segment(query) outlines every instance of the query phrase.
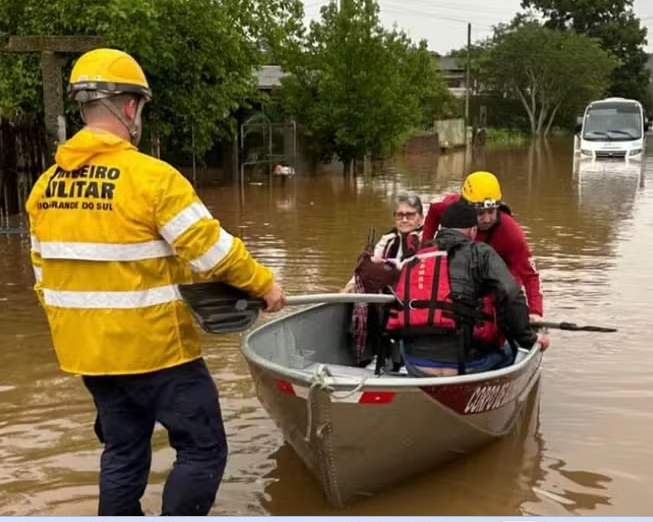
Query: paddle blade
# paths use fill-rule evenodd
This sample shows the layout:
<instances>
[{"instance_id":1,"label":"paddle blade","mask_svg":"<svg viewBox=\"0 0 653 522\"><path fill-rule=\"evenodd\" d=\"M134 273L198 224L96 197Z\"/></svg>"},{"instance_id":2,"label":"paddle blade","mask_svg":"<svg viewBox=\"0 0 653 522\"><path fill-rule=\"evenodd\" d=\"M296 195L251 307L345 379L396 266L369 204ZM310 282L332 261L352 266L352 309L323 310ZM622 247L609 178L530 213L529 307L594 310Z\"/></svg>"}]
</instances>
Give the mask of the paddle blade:
<instances>
[{"instance_id":1,"label":"paddle blade","mask_svg":"<svg viewBox=\"0 0 653 522\"><path fill-rule=\"evenodd\" d=\"M617 329L613 328L604 327L588 325L583 326L579 326L573 323L561 323L561 330L576 331L596 332L603 333L613 333L618 331Z\"/></svg>"},{"instance_id":2,"label":"paddle blade","mask_svg":"<svg viewBox=\"0 0 653 522\"><path fill-rule=\"evenodd\" d=\"M264 306L264 301L251 298L247 293L223 283L215 282L204 282L200 283L179 285L179 290L182 298L190 308L193 316L202 329L212 334L224 334L242 332L254 325L258 318L260 311Z\"/></svg>"},{"instance_id":3,"label":"paddle blade","mask_svg":"<svg viewBox=\"0 0 653 522\"><path fill-rule=\"evenodd\" d=\"M530 322L531 326L538 328L546 328L557 329L567 331L583 331L588 332L611 333L619 331L614 328L594 326L588 325L584 326L580 326L575 323L563 322L559 323L539 321L537 322Z\"/></svg>"}]
</instances>

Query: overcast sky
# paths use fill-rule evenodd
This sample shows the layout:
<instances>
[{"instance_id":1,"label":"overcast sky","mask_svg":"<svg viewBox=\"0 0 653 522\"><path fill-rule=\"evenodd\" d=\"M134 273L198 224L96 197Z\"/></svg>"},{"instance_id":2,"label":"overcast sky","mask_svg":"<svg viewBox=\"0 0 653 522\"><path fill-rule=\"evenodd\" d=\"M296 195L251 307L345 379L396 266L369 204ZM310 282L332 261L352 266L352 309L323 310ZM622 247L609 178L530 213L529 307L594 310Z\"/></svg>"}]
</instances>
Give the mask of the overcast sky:
<instances>
[{"instance_id":1,"label":"overcast sky","mask_svg":"<svg viewBox=\"0 0 653 522\"><path fill-rule=\"evenodd\" d=\"M415 40L427 39L431 50L444 54L453 49L466 45L467 33L466 23L472 23L472 40L481 39L490 34L492 25L498 22L510 20L516 12L520 10L520 0L377 0L381 8L381 22L390 28L394 22ZM649 53L653 53L653 0L634 0L635 11L649 31L649 44L646 49ZM326 4L328 0L304 0L306 19L318 18L320 6Z\"/></svg>"}]
</instances>

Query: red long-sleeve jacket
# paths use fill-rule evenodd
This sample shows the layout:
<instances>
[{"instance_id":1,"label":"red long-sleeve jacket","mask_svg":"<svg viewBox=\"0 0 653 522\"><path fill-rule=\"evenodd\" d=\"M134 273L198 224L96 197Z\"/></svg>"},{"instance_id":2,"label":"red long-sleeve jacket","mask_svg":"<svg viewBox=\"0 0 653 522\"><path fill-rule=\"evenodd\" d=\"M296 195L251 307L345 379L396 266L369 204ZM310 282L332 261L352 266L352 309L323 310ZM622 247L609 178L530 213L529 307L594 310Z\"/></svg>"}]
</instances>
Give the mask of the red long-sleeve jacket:
<instances>
[{"instance_id":1,"label":"red long-sleeve jacket","mask_svg":"<svg viewBox=\"0 0 653 522\"><path fill-rule=\"evenodd\" d=\"M476 240L485 242L492 246L505 261L510 271L520 285L524 287L530 313L543 316L543 299L540 280L532 254L531 250L521 227L511 215L504 211L500 211L499 220L495 226L488 231L479 231ZM460 198L460 194L448 194L443 200L430 205L425 221L423 231L423 241L428 241L433 239L440 224L441 218L447 207Z\"/></svg>"}]
</instances>

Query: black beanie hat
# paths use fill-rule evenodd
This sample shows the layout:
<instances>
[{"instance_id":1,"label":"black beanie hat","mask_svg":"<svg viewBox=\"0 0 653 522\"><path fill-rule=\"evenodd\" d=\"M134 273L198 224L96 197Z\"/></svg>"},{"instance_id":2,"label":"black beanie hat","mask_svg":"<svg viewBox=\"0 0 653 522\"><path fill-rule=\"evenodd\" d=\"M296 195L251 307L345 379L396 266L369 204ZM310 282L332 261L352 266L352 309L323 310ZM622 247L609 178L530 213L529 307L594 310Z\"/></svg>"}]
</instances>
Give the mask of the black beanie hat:
<instances>
[{"instance_id":1,"label":"black beanie hat","mask_svg":"<svg viewBox=\"0 0 653 522\"><path fill-rule=\"evenodd\" d=\"M460 199L448 206L443 215L441 221L441 226L445 228L455 228L462 229L471 228L477 225L477 212L473 207L463 200Z\"/></svg>"}]
</instances>

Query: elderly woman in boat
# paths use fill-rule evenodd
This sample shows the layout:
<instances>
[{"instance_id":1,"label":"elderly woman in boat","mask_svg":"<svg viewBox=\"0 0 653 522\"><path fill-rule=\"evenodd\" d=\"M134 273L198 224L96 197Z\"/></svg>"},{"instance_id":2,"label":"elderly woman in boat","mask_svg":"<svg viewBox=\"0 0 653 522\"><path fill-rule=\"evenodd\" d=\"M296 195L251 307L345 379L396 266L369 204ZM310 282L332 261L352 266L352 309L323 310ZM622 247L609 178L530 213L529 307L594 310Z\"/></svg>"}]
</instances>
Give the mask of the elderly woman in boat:
<instances>
[{"instance_id":1,"label":"elderly woman in boat","mask_svg":"<svg viewBox=\"0 0 653 522\"><path fill-rule=\"evenodd\" d=\"M377 264L387 263L395 265L416 251L421 241L424 215L422 201L418 195L410 193L403 193L396 196L393 214L395 225L388 233L384 234L374 246L370 255L369 248L362 256ZM379 289L370 289L365 280L366 275L360 261L352 277L344 288L342 292L367 291L375 291ZM357 275L361 280L362 288L356 288Z\"/></svg>"},{"instance_id":2,"label":"elderly woman in boat","mask_svg":"<svg viewBox=\"0 0 653 522\"><path fill-rule=\"evenodd\" d=\"M410 193L401 193L396 197L393 214L395 225L388 233L384 234L374 246L369 245L361 255L353 275L342 292L375 293L393 285L399 272L398 265L406 258L412 256L419 247L421 241L424 212L421 199L418 195ZM372 332L368 332L369 326L381 324L383 320L380 308L363 303L354 305L352 319L352 332L357 364L364 366L370 363L376 350L374 345L379 342L375 335L381 328L375 328Z\"/></svg>"},{"instance_id":3,"label":"elderly woman in boat","mask_svg":"<svg viewBox=\"0 0 653 522\"><path fill-rule=\"evenodd\" d=\"M374 247L372 261L379 262L387 261L391 262L400 261L413 254L421 242L424 216L422 202L418 195L407 193L403 193L397 196L393 214L395 225L393 229L381 237Z\"/></svg>"}]
</instances>

